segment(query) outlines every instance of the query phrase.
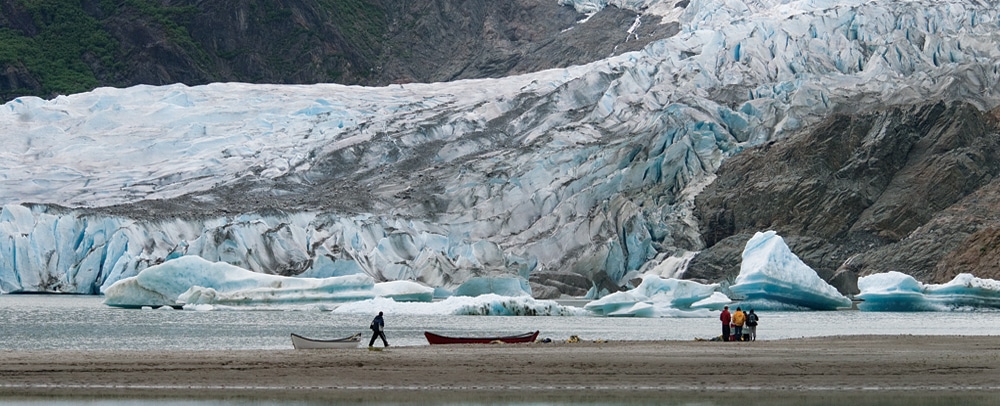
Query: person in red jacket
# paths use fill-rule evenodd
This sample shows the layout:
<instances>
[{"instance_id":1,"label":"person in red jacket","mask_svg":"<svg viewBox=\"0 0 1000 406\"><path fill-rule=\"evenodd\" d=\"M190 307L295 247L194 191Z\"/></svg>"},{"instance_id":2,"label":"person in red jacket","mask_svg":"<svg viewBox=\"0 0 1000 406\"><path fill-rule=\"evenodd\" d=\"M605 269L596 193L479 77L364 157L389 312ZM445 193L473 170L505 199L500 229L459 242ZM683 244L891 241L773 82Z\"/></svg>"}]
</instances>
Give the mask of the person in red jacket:
<instances>
[{"instance_id":1,"label":"person in red jacket","mask_svg":"<svg viewBox=\"0 0 1000 406\"><path fill-rule=\"evenodd\" d=\"M730 327L731 317L728 306L724 306L722 313L720 315L720 319L722 323L722 337L723 341L729 341L730 337Z\"/></svg>"}]
</instances>

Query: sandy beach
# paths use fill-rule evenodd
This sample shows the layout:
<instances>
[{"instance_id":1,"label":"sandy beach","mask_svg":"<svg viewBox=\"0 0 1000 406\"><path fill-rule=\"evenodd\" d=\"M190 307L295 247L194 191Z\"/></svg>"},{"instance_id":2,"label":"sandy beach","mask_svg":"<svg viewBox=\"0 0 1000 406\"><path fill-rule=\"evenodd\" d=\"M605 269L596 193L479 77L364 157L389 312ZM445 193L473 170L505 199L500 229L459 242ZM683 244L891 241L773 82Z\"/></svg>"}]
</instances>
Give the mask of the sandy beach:
<instances>
[{"instance_id":1,"label":"sandy beach","mask_svg":"<svg viewBox=\"0 0 1000 406\"><path fill-rule=\"evenodd\" d=\"M838 391L937 392L976 392L995 397L1000 391L1000 336L846 336L732 343L697 341L595 342L396 347L377 352L366 349L323 350L77 352L73 351L0 352L0 397L64 394L95 396L263 396L281 398L341 400L446 398L471 393L491 393L493 397L530 393L534 399L552 396L565 400L599 393L609 397L621 392L634 396L667 392L713 394L731 392L773 393Z\"/></svg>"}]
</instances>

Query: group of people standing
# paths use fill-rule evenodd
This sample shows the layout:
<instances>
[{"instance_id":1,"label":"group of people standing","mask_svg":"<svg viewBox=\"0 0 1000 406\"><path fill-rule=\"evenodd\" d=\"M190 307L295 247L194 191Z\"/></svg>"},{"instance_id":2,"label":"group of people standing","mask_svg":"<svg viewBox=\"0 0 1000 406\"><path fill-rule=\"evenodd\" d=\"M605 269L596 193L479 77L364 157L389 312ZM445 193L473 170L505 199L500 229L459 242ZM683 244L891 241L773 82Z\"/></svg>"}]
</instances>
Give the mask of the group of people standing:
<instances>
[{"instance_id":1,"label":"group of people standing","mask_svg":"<svg viewBox=\"0 0 1000 406\"><path fill-rule=\"evenodd\" d=\"M722 341L756 341L756 329L759 318L752 308L747 314L739 307L732 313L729 312L729 306L725 306L720 316L722 324ZM743 330L745 325L746 331Z\"/></svg>"},{"instance_id":2,"label":"group of people standing","mask_svg":"<svg viewBox=\"0 0 1000 406\"><path fill-rule=\"evenodd\" d=\"M722 323L722 341L756 341L756 328L760 317L751 308L747 314L739 307L732 313L729 312L729 306L725 306L720 315L720 319ZM389 346L384 333L384 325L383 312L379 312L372 322L370 326L373 333L368 346L372 347L377 339L380 339L385 347ZM746 329L744 334L744 325Z\"/></svg>"}]
</instances>

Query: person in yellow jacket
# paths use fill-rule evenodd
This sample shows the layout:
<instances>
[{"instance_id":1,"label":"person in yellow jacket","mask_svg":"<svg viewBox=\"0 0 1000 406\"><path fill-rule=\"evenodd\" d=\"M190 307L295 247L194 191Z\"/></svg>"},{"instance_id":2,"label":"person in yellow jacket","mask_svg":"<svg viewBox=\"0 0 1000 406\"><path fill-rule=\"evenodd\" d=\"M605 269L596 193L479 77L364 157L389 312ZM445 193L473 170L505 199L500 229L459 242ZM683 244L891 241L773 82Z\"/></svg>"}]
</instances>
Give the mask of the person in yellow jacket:
<instances>
[{"instance_id":1,"label":"person in yellow jacket","mask_svg":"<svg viewBox=\"0 0 1000 406\"><path fill-rule=\"evenodd\" d=\"M737 341L742 341L743 337L742 332L744 324L746 320L746 314L738 306L736 310L732 315L732 322L735 326L734 330L734 334Z\"/></svg>"}]
</instances>

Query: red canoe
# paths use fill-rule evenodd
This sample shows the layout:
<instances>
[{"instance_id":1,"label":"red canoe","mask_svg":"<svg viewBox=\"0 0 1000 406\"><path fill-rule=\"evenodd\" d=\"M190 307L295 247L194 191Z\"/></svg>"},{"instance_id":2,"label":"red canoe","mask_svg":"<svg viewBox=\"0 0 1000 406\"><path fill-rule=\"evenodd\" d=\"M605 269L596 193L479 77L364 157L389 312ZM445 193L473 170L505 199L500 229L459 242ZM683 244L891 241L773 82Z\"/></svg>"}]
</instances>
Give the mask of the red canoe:
<instances>
[{"instance_id":1,"label":"red canoe","mask_svg":"<svg viewBox=\"0 0 1000 406\"><path fill-rule=\"evenodd\" d=\"M534 342L539 334L539 330L519 335L495 337L450 337L427 332L423 333L430 344L487 344L496 342L511 343L521 343Z\"/></svg>"}]
</instances>

